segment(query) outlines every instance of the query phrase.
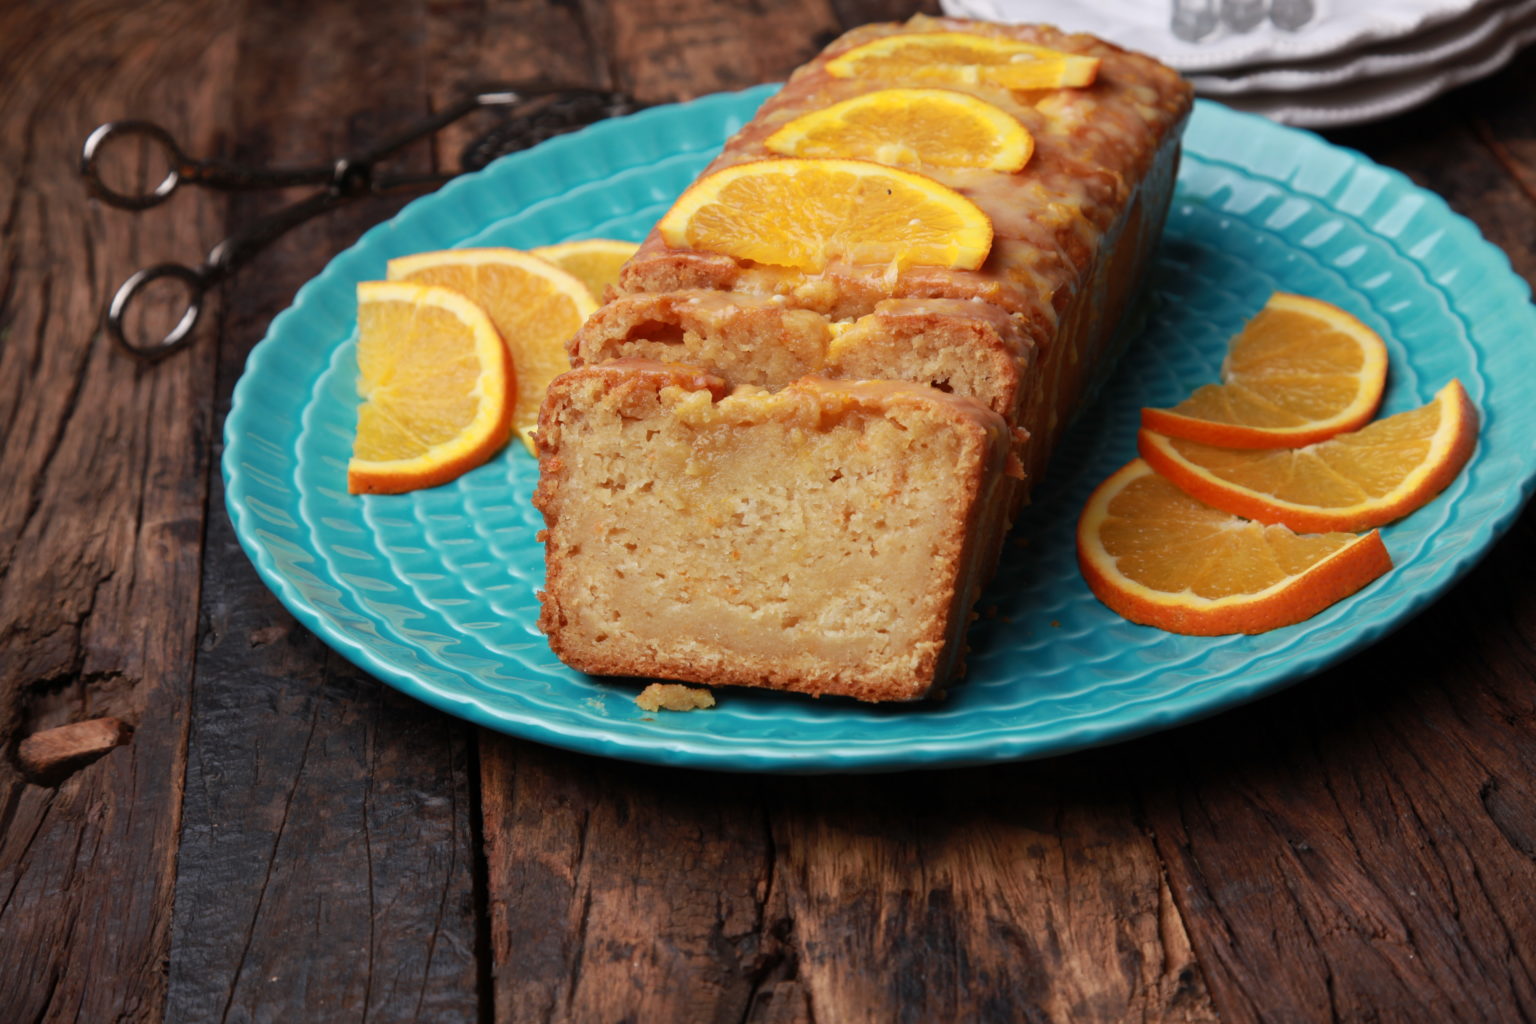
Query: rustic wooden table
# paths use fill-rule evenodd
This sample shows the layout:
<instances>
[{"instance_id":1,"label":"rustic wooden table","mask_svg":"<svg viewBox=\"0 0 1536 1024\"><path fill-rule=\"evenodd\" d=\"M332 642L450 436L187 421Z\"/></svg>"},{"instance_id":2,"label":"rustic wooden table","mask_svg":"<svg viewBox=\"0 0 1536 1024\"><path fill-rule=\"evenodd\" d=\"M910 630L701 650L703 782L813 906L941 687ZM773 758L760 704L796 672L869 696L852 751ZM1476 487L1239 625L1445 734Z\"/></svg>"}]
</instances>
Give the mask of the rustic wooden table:
<instances>
[{"instance_id":1,"label":"rustic wooden table","mask_svg":"<svg viewBox=\"0 0 1536 1024\"><path fill-rule=\"evenodd\" d=\"M72 163L90 127L126 115L162 121L195 152L266 164L334 155L385 133L482 80L548 79L619 87L656 102L778 79L846 26L924 7L894 0L405 2L68 2L0 6L0 740L0 1020L408 1020L734 1021L1509 1020L1536 1018L1536 521L1529 511L1479 568L1408 628L1320 677L1216 719L1110 748L1028 764L882 777L746 777L634 767L507 739L418 706L353 668L296 623L253 574L224 512L218 464L221 421L246 355L300 284L394 205L366 201L291 233L226 286L196 346L153 367L125 358L96 326L103 299L130 270L159 259L186 259L284 201L275 194L192 194L138 216L88 201ZM1536 50L1493 78L1378 126L1331 134L1442 194L1536 280ZM53 726L107 716L133 725L131 741L61 778L25 775L19 741ZM469 126L410 156L417 169L450 164Z\"/></svg>"}]
</instances>

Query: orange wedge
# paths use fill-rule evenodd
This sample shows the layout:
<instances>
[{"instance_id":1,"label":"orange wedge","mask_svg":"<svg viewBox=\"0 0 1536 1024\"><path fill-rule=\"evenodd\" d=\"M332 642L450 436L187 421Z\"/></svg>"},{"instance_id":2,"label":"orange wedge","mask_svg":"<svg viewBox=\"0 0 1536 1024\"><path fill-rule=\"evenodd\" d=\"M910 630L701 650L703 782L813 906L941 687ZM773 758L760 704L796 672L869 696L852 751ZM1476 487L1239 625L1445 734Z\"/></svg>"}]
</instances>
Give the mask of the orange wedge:
<instances>
[{"instance_id":1,"label":"orange wedge","mask_svg":"<svg viewBox=\"0 0 1536 1024\"><path fill-rule=\"evenodd\" d=\"M542 259L512 248L485 248L430 252L391 260L388 265L388 279L443 286L463 294L486 311L510 351L517 371L517 390L512 416L514 428L531 452L540 403L550 380L571 368L564 344L598 306L585 284L574 275Z\"/></svg>"},{"instance_id":2,"label":"orange wedge","mask_svg":"<svg viewBox=\"0 0 1536 1024\"><path fill-rule=\"evenodd\" d=\"M788 156L868 159L886 165L916 167L923 164L1014 172L1023 168L1033 151L1033 139L1021 123L1007 112L972 95L945 89L893 89L873 91L800 116L775 131L764 143L769 152Z\"/></svg>"},{"instance_id":3,"label":"orange wedge","mask_svg":"<svg viewBox=\"0 0 1536 1024\"><path fill-rule=\"evenodd\" d=\"M1089 86L1095 81L1100 60L1001 38L953 32L895 34L880 38L848 50L825 64L829 75L840 78L878 78L939 84L984 85L1015 89L1039 89Z\"/></svg>"},{"instance_id":4,"label":"orange wedge","mask_svg":"<svg viewBox=\"0 0 1536 1024\"><path fill-rule=\"evenodd\" d=\"M1189 635L1257 633L1302 621L1358 590L1391 568L1391 559L1377 531L1360 537L1349 533L1298 534L1280 526L1264 526L1215 510L1187 496L1138 458L1111 476L1091 495L1078 524L1077 545L1080 568L1094 594L1110 608L1131 621Z\"/></svg>"},{"instance_id":5,"label":"orange wedge","mask_svg":"<svg viewBox=\"0 0 1536 1024\"><path fill-rule=\"evenodd\" d=\"M868 162L851 160L786 158L735 164L700 179L686 191L657 225L663 238L671 247L718 252L740 259L816 272L833 262L900 267L918 265L976 269L984 262L992 244L992 225L986 214L965 196L923 175Z\"/></svg>"},{"instance_id":6,"label":"orange wedge","mask_svg":"<svg viewBox=\"0 0 1536 1024\"><path fill-rule=\"evenodd\" d=\"M530 254L546 260L577 277L585 284L595 301L602 303L607 286L617 283L619 271L638 248L638 243L606 239L586 239L530 249Z\"/></svg>"},{"instance_id":7,"label":"orange wedge","mask_svg":"<svg viewBox=\"0 0 1536 1024\"><path fill-rule=\"evenodd\" d=\"M1427 405L1373 422L1363 429L1296 450L1230 450L1141 430L1138 443L1143 458L1184 492L1219 509L1265 523L1279 523L1297 531L1360 530L1389 523L1420 508L1451 483L1470 457L1477 438L1478 416L1460 383L1454 379Z\"/></svg>"},{"instance_id":8,"label":"orange wedge","mask_svg":"<svg viewBox=\"0 0 1536 1024\"><path fill-rule=\"evenodd\" d=\"M361 401L352 458L348 467L348 488L353 493L397 493L442 484L483 463L507 442L511 427L513 373L509 353L485 312L462 295L444 288L392 282L365 282L358 285L359 315L357 354Z\"/></svg>"},{"instance_id":9,"label":"orange wedge","mask_svg":"<svg viewBox=\"0 0 1536 1024\"><path fill-rule=\"evenodd\" d=\"M1324 301L1278 292L1232 341L1222 368L1222 384L1203 386L1173 409L1143 409L1142 425L1161 434L1231 448L1281 448L1308 445L1363 426L1376 414L1385 386L1389 353L1380 337L1352 315Z\"/></svg>"}]
</instances>

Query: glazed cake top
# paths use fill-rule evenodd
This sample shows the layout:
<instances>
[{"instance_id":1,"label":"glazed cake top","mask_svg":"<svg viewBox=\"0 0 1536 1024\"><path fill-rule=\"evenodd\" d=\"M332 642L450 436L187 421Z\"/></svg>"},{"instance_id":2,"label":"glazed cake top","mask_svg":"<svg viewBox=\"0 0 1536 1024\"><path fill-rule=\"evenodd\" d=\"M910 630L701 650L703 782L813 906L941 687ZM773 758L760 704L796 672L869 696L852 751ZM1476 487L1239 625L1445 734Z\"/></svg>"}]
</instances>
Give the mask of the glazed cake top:
<instances>
[{"instance_id":1,"label":"glazed cake top","mask_svg":"<svg viewBox=\"0 0 1536 1024\"><path fill-rule=\"evenodd\" d=\"M1004 38L1100 59L1096 83L1084 88L1014 90L981 84L945 85L981 98L1017 118L1034 138L1034 154L1019 173L923 165L920 172L971 198L992 220L995 238L987 263L976 272L937 267L905 267L893 283L889 267L832 265L820 274L753 264L721 254L671 248L653 232L621 276L621 292L655 292L690 286L789 296L793 303L838 317L862 315L877 298L906 295L980 298L1048 326L1098 249L1102 239L1163 146L1173 138L1191 107L1191 89L1171 68L1088 35L1063 33L1047 26L1015 26L919 16L905 23L866 25L841 36L799 71L726 146L704 174L743 162L775 158L763 144L770 134L800 115L861 94L915 84L875 75L839 79L826 70L828 61L857 46L885 36L952 31Z\"/></svg>"}]
</instances>

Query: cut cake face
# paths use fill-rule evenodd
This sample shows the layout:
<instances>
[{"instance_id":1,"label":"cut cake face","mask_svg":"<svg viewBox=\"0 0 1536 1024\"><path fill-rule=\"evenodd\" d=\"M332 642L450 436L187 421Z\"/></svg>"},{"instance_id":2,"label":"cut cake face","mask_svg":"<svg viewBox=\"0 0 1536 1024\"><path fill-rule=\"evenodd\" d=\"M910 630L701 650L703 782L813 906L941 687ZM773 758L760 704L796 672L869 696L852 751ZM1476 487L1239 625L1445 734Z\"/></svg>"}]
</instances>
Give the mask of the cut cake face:
<instances>
[{"instance_id":1,"label":"cut cake face","mask_svg":"<svg viewBox=\"0 0 1536 1024\"><path fill-rule=\"evenodd\" d=\"M969 609L994 560L1007 505L1008 430L1001 416L970 401L906 383L801 380L773 394L747 387L729 393L723 381L688 366L621 360L571 372L553 385L539 427L542 481L535 501L546 516L547 574L540 625L561 660L586 672L768 687L873 700L912 700L931 695L959 666Z\"/></svg>"}]
</instances>

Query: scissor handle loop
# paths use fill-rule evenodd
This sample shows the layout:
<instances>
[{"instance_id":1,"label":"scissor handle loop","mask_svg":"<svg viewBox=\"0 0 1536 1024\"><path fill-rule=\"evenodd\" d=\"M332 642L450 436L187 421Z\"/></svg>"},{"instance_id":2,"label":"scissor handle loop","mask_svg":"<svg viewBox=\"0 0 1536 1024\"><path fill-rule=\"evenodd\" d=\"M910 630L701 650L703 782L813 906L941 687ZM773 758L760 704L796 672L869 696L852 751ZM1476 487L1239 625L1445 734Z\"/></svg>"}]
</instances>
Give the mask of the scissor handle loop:
<instances>
[{"instance_id":1,"label":"scissor handle loop","mask_svg":"<svg viewBox=\"0 0 1536 1024\"><path fill-rule=\"evenodd\" d=\"M117 343L133 355L150 360L159 360L177 351L188 343L201 315L209 280L206 273L176 263L162 263L141 270L130 276L116 292L106 312L105 325L108 332ZM124 321L129 307L135 298L151 283L162 278L175 278L189 287L190 296L186 309L174 327L157 341L142 343L131 339L125 330Z\"/></svg>"},{"instance_id":2,"label":"scissor handle loop","mask_svg":"<svg viewBox=\"0 0 1536 1024\"><path fill-rule=\"evenodd\" d=\"M171 135L162 127L152 122L133 120L109 122L99 126L90 133L82 148L80 170L93 194L114 206L134 210L147 209L167 200L182 182L188 160ZM150 191L136 194L124 193L112 188L102 178L99 167L99 157L109 140L128 136L140 136L150 139L162 149L170 168L164 178Z\"/></svg>"}]
</instances>

